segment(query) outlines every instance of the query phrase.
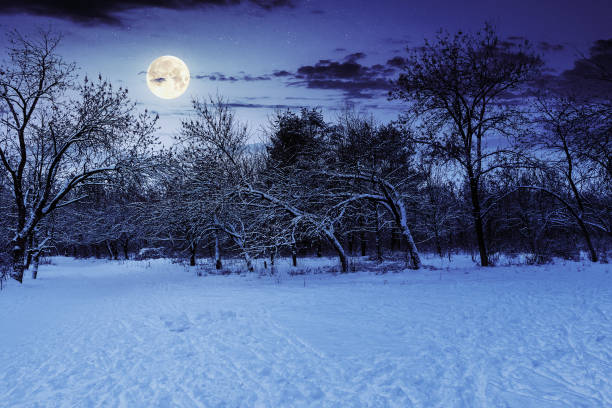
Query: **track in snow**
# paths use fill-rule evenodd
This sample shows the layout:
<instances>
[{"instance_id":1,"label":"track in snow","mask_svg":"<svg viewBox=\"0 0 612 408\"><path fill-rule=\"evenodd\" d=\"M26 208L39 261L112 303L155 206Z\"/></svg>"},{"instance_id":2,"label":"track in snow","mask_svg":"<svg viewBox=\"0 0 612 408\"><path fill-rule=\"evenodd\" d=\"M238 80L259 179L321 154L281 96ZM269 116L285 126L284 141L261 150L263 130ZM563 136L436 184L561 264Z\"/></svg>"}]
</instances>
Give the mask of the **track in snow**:
<instances>
[{"instance_id":1,"label":"track in snow","mask_svg":"<svg viewBox=\"0 0 612 408\"><path fill-rule=\"evenodd\" d=\"M279 285L274 279L251 276L209 276L200 278L167 261L115 263L54 258L55 265L41 266L40 281L27 281L22 287L12 284L0 294L0 405L13 407L114 406L179 407L379 406L418 407L580 407L612 406L612 277L609 266L574 263L540 267L506 267L483 269L467 266L378 276L366 273L343 276L315 275L283 279Z\"/></svg>"}]
</instances>

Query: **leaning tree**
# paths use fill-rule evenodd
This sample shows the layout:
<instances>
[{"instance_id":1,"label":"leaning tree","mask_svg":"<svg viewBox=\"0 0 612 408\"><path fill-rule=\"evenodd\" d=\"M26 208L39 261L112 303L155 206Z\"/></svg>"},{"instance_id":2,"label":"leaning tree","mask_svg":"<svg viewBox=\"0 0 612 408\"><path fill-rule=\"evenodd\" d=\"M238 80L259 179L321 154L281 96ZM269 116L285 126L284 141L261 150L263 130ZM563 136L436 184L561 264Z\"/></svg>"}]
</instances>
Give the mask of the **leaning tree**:
<instances>
[{"instance_id":1,"label":"leaning tree","mask_svg":"<svg viewBox=\"0 0 612 408\"><path fill-rule=\"evenodd\" d=\"M46 31L34 38L22 36L16 31L9 34L8 57L0 69L0 166L7 178L12 197L14 217L10 247L11 249L11 276L21 283L28 252L28 242L40 223L57 209L78 201L85 197L79 188L88 183L104 182L106 174L131 168L150 152L154 139L155 119L145 112L138 114L125 89L113 89L112 85L100 77L95 81L85 79L78 82L75 65L65 61L57 52L60 36Z\"/></svg>"}]
</instances>

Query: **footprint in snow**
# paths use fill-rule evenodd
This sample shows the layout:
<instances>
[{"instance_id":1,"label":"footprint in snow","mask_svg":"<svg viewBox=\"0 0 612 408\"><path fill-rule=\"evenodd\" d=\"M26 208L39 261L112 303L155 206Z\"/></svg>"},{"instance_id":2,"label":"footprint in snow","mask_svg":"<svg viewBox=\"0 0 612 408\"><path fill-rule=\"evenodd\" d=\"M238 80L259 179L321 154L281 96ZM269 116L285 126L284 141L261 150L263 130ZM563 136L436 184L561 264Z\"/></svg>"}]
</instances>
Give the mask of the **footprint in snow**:
<instances>
[{"instance_id":1,"label":"footprint in snow","mask_svg":"<svg viewBox=\"0 0 612 408\"><path fill-rule=\"evenodd\" d=\"M160 318L163 322L165 327L172 332L183 332L187 330L191 327L191 322L185 314L182 314L177 316L171 317L173 316L160 316Z\"/></svg>"}]
</instances>

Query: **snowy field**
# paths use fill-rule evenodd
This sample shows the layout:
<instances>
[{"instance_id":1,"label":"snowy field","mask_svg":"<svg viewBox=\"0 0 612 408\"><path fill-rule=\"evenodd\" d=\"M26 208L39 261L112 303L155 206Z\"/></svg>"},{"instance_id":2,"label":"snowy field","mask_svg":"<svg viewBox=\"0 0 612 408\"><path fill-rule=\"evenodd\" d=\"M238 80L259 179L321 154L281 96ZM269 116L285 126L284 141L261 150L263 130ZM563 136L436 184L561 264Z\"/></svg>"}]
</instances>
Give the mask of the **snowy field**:
<instances>
[{"instance_id":1,"label":"snowy field","mask_svg":"<svg viewBox=\"0 0 612 408\"><path fill-rule=\"evenodd\" d=\"M362 272L345 275L317 274L302 276L260 277L256 274L197 277L191 269L165 260L117 262L52 258L52 265L42 265L38 281L26 280L22 286L10 282L0 296L0 406L5 407L522 407L612 407L612 266L559 261L556 265L478 268L467 258L458 257L452 264L428 257L425 270L380 274Z\"/></svg>"}]
</instances>

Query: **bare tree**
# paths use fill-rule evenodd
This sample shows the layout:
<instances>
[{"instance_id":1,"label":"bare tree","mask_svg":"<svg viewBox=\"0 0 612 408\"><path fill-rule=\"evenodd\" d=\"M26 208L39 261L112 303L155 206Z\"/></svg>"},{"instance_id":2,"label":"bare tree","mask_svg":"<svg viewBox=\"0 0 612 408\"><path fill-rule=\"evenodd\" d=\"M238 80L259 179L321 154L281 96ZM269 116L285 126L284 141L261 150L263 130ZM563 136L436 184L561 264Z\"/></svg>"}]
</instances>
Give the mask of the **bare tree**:
<instances>
[{"instance_id":1,"label":"bare tree","mask_svg":"<svg viewBox=\"0 0 612 408\"><path fill-rule=\"evenodd\" d=\"M427 146L429 155L444 162L452 162L461 169L469 185L472 218L482 266L489 265L485 238L481 190L483 179L497 167L500 159L509 152L500 146L503 138L515 130L522 117L521 112L511 101L512 93L517 91L536 75L541 64L540 58L531 53L527 44L520 44L515 49L509 48L499 38L491 26L486 25L484 30L473 35L459 32L453 36L441 32L433 43L428 41L410 55L392 93L392 98L405 100L408 104L407 111L402 120L404 124L415 126L413 141Z\"/></svg>"},{"instance_id":2,"label":"bare tree","mask_svg":"<svg viewBox=\"0 0 612 408\"><path fill-rule=\"evenodd\" d=\"M360 222L356 223L361 234L365 231L362 220L372 220L377 244L377 258L382 258L381 228L387 219L403 235L407 243L409 261L413 268L420 268L421 260L409 224L410 210L413 206L409 201L409 196L416 191L415 184L416 174L411 167L412 151L403 133L392 126L377 126L372 119L361 117L353 112L347 110L342 116L331 137L332 148L328 153L331 157L317 169L326 179L326 193L328 200L342 215L342 224L347 224L346 218L357 216Z\"/></svg>"},{"instance_id":3,"label":"bare tree","mask_svg":"<svg viewBox=\"0 0 612 408\"><path fill-rule=\"evenodd\" d=\"M584 239L591 261L596 262L598 257L593 240L591 228L610 234L610 227L609 189L601 181L602 172L594 171L588 152L593 148L588 141L593 123L585 107L578 105L575 99L559 96L548 95L539 99L536 104L539 115L537 121L541 129L530 137L523 138L522 143L531 149L537 156L531 159L542 171L545 176L546 183L538 186L521 186L521 187L541 190L561 203L578 227Z\"/></svg>"},{"instance_id":4,"label":"bare tree","mask_svg":"<svg viewBox=\"0 0 612 408\"><path fill-rule=\"evenodd\" d=\"M51 33L42 33L36 38L26 38L15 32L10 35L9 60L0 71L0 101L2 105L0 123L2 130L0 142L0 162L9 179L15 206L14 234L11 240L12 254L12 276L21 283L25 264L28 238L40 222L55 210L84 198L74 193L77 186L90 182L108 172L117 171L148 150L153 140L154 121L147 114L135 115L133 103L129 100L126 90L120 88L115 91L109 83L100 79L93 82L86 79L79 85L75 84L75 65L66 63L56 52L60 37Z\"/></svg>"}]
</instances>

